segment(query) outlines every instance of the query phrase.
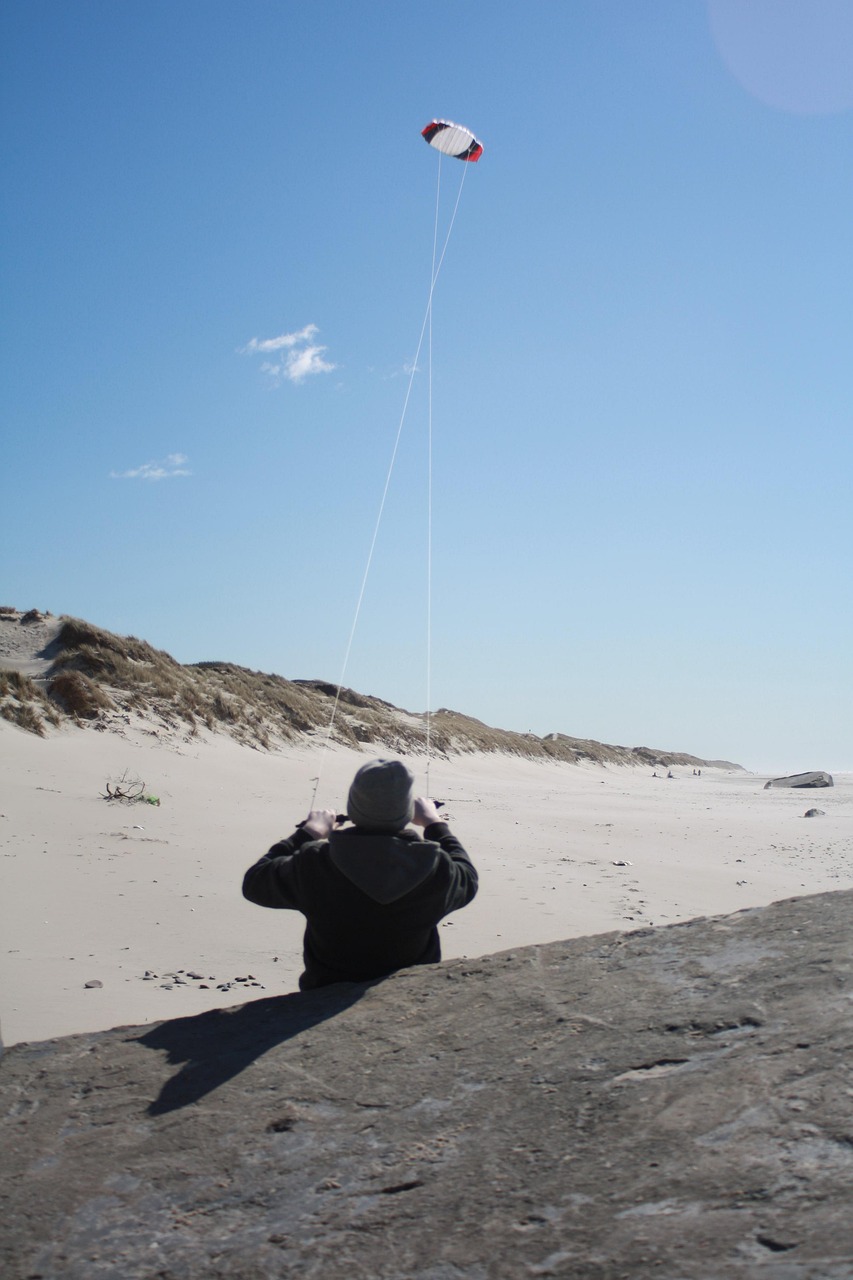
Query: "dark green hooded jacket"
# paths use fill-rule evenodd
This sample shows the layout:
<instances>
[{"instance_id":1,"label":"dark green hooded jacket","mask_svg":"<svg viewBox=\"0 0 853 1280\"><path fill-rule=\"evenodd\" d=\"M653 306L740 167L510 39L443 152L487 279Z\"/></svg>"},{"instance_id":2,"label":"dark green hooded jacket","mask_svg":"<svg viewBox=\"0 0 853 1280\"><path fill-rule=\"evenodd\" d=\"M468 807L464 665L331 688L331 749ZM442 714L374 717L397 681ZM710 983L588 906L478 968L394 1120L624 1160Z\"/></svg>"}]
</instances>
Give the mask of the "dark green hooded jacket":
<instances>
[{"instance_id":1,"label":"dark green hooded jacket","mask_svg":"<svg viewBox=\"0 0 853 1280\"><path fill-rule=\"evenodd\" d=\"M463 847L443 821L427 826L423 836L409 827L396 834L354 827L333 831L328 839L318 840L301 829L276 844L244 875L243 896L260 906L300 910L307 918L303 949L305 970L300 979L300 988L305 990L341 981L363 981L381 977L404 967L437 962L441 957L437 924L444 916L470 903L477 891L479 877Z\"/></svg>"}]
</instances>

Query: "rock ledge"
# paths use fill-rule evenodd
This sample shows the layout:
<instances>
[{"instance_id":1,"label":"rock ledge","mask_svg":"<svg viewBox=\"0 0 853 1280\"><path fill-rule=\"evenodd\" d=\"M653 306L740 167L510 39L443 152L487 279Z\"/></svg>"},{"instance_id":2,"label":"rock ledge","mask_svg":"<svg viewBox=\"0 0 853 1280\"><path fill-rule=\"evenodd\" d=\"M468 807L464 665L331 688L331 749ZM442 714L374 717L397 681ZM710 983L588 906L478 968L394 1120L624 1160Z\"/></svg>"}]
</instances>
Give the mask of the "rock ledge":
<instances>
[{"instance_id":1,"label":"rock ledge","mask_svg":"<svg viewBox=\"0 0 853 1280\"><path fill-rule=\"evenodd\" d=\"M15 1047L0 1062L4 1276L187 1280L195 1277L456 1280L551 1276L603 1280L630 1277L850 1280L853 1271L853 1098L848 1075L853 1053L853 891L789 900L767 908L631 934L609 934L404 972L379 984L263 999L196 1017Z\"/></svg>"}]
</instances>

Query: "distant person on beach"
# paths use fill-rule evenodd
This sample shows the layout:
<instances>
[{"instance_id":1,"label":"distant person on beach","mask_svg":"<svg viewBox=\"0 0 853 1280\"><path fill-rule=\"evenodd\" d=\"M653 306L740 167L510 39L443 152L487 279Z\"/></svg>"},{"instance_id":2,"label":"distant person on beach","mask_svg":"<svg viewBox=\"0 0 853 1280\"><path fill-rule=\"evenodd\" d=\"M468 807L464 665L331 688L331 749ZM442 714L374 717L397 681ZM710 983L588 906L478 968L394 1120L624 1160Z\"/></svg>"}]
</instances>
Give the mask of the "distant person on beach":
<instances>
[{"instance_id":1,"label":"distant person on beach","mask_svg":"<svg viewBox=\"0 0 853 1280\"><path fill-rule=\"evenodd\" d=\"M307 920L303 943L304 971L298 982L302 991L344 981L367 981L412 965L433 963L442 959L437 925L442 918L472 901L477 891L479 877L467 854L430 799L414 797L414 776L401 760L377 759L360 767L349 790L346 818L354 825L336 829L339 820L333 810L312 810L291 836L278 842L244 875L242 895L259 906L300 910Z\"/></svg>"}]
</instances>

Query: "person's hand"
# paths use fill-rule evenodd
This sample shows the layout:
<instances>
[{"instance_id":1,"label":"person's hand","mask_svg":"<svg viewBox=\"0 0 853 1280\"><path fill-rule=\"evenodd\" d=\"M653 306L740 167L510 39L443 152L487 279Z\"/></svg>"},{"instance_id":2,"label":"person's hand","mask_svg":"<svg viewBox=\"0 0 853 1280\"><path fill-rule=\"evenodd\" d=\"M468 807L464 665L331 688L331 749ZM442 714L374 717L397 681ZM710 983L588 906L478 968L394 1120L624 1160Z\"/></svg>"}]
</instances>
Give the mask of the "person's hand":
<instances>
[{"instance_id":1,"label":"person's hand","mask_svg":"<svg viewBox=\"0 0 853 1280\"><path fill-rule=\"evenodd\" d=\"M326 839L334 827L336 819L336 814L334 810L323 809L325 810L312 810L302 824L302 828L317 839Z\"/></svg>"},{"instance_id":2,"label":"person's hand","mask_svg":"<svg viewBox=\"0 0 853 1280\"><path fill-rule=\"evenodd\" d=\"M414 825L425 828L434 823L442 820L435 804L432 800L424 797L417 797L414 802L414 811L412 821Z\"/></svg>"}]
</instances>

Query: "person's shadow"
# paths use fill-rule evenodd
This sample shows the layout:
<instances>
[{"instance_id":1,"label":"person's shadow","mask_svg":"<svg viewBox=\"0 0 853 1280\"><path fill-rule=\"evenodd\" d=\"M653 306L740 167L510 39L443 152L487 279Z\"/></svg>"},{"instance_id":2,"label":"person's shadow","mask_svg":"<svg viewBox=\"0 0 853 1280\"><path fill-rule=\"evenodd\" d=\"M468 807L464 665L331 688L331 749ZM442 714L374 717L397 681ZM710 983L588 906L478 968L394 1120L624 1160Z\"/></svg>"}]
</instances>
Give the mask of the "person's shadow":
<instances>
[{"instance_id":1,"label":"person's shadow","mask_svg":"<svg viewBox=\"0 0 853 1280\"><path fill-rule=\"evenodd\" d=\"M165 1082L158 1097L147 1109L147 1115L158 1116L194 1103L239 1073L273 1047L340 1013L357 1002L374 982L337 984L314 991L261 999L233 1009L218 1009L194 1016L174 1019L160 1024L133 1040L151 1049L167 1051L169 1064L183 1064L180 1071Z\"/></svg>"}]
</instances>

